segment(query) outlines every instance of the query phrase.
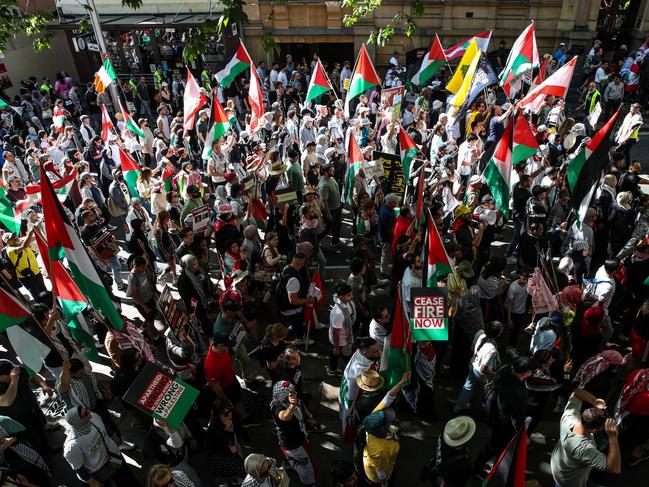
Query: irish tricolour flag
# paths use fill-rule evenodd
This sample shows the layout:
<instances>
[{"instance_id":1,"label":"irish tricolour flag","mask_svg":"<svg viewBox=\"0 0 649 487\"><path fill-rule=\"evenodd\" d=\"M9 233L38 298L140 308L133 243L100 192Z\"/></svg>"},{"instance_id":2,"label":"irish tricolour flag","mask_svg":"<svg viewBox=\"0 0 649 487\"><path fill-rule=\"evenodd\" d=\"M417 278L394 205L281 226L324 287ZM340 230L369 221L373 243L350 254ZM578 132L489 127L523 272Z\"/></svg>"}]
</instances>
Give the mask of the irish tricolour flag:
<instances>
[{"instance_id":1,"label":"irish tricolour flag","mask_svg":"<svg viewBox=\"0 0 649 487\"><path fill-rule=\"evenodd\" d=\"M310 81L305 100L307 102L316 99L328 91L332 90L332 87L330 83L320 59L318 59L315 69Z\"/></svg>"},{"instance_id":2,"label":"irish tricolour flag","mask_svg":"<svg viewBox=\"0 0 649 487\"><path fill-rule=\"evenodd\" d=\"M233 57L224 68L224 69L216 73L215 77L223 89L228 87L236 77L250 67L252 61L243 43L241 40L236 52Z\"/></svg>"},{"instance_id":3,"label":"irish tricolour flag","mask_svg":"<svg viewBox=\"0 0 649 487\"><path fill-rule=\"evenodd\" d=\"M111 325L117 329L123 329L123 321L98 274L90 257L76 230L68 220L66 215L42 166L40 170L40 179L43 184L42 189L42 209L48 247L48 255L51 260L59 260L66 258L70 267L74 281L84 296L88 299L95 309L103 314Z\"/></svg>"},{"instance_id":4,"label":"irish tricolour flag","mask_svg":"<svg viewBox=\"0 0 649 487\"><path fill-rule=\"evenodd\" d=\"M438 37L436 34L432 42L431 49L427 52L423 58L419 69L411 79L411 83L421 87L436 74L443 65L447 62L445 54Z\"/></svg>"},{"instance_id":5,"label":"irish tricolour flag","mask_svg":"<svg viewBox=\"0 0 649 487\"><path fill-rule=\"evenodd\" d=\"M514 124L510 121L507 126L501 139L498 143L491 158L485 167L484 174L487 184L496 201L498 207L507 220L509 216L510 180L512 169L512 156L511 145L513 126Z\"/></svg>"},{"instance_id":6,"label":"irish tricolour flag","mask_svg":"<svg viewBox=\"0 0 649 487\"><path fill-rule=\"evenodd\" d=\"M230 123L226 114L225 113L223 108L216 96L213 96L212 107L212 126L206 137L206 142L202 152L202 159L207 160L212 156L212 144L225 135L230 128Z\"/></svg>"},{"instance_id":7,"label":"irish tricolour flag","mask_svg":"<svg viewBox=\"0 0 649 487\"><path fill-rule=\"evenodd\" d=\"M349 141L349 163L347 169L346 183L345 184L344 199L346 203L350 203L353 191L354 179L359 169L363 167L363 158L362 153L354 136L352 135Z\"/></svg>"},{"instance_id":8,"label":"irish tricolour flag","mask_svg":"<svg viewBox=\"0 0 649 487\"><path fill-rule=\"evenodd\" d=\"M103 62L102 66L96 74L93 83L98 94L99 93L103 93L106 89L116 78L116 74L112 64L109 58L110 57L106 57Z\"/></svg>"}]
</instances>

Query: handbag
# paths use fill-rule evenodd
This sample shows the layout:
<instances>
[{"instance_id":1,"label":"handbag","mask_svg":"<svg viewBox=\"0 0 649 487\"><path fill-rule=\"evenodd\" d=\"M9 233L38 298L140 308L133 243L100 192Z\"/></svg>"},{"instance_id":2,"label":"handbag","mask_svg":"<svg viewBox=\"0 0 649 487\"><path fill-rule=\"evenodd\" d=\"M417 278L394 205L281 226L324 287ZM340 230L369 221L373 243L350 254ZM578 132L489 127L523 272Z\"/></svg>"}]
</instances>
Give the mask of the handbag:
<instances>
[{"instance_id":1,"label":"handbag","mask_svg":"<svg viewBox=\"0 0 649 487\"><path fill-rule=\"evenodd\" d=\"M105 440L103 433L91 421L90 426L97 430L109 456L108 461L104 464L100 470L92 474L92 477L99 481L103 485L121 468L123 461L122 457L112 453Z\"/></svg>"},{"instance_id":2,"label":"handbag","mask_svg":"<svg viewBox=\"0 0 649 487\"><path fill-rule=\"evenodd\" d=\"M108 196L107 204L108 210L111 215L111 216L116 218L124 215L128 212L122 208L114 202L112 196Z\"/></svg>"}]
</instances>

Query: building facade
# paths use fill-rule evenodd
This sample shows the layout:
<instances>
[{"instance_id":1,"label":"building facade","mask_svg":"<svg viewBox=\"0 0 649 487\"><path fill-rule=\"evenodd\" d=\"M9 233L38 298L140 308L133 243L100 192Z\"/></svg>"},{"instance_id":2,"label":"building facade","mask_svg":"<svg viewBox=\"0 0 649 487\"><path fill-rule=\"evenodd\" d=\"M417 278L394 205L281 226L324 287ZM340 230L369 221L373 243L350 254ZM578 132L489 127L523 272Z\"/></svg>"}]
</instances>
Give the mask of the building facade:
<instances>
[{"instance_id":1,"label":"building facade","mask_svg":"<svg viewBox=\"0 0 649 487\"><path fill-rule=\"evenodd\" d=\"M403 55L417 50L424 51L430 46L432 37L436 32L445 48L465 39L478 32L489 30L493 31L491 46L494 50L502 39L508 48L519 33L534 19L538 48L541 53L554 52L560 42L564 42L578 53L588 49L594 37L602 39L606 47L611 49L623 44L636 47L641 43L648 25L649 13L649 0L453 0L449 1L425 1L424 15L417 20L417 33L409 38L400 32L384 47L366 45L378 68L385 67L394 50ZM276 5L273 12L270 0L261 0L245 5L250 20L243 28L245 43L256 62L261 60L272 61L274 54L268 54L260 47L263 34L271 34L281 49L279 56L289 53L299 60L303 57L309 58L316 52L325 61L354 60L361 44L366 41L371 30L388 24L399 9L409 8L407 2L384 0L373 15L348 28L343 23L345 12L339 1L291 1L283 5Z\"/></svg>"}]
</instances>

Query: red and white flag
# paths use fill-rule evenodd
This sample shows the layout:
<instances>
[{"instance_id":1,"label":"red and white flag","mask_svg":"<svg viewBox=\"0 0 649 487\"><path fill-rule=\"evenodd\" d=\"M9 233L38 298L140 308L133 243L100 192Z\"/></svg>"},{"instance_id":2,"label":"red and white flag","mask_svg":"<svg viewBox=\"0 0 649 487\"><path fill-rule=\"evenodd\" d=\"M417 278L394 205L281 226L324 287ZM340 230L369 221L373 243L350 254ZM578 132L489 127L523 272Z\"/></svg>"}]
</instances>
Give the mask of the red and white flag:
<instances>
[{"instance_id":1,"label":"red and white flag","mask_svg":"<svg viewBox=\"0 0 649 487\"><path fill-rule=\"evenodd\" d=\"M531 89L525 97L517 103L518 109L523 109L527 108L533 113L537 113L541 108L547 96L551 95L560 98L565 98L569 88L575 67L577 55L540 84Z\"/></svg>"},{"instance_id":2,"label":"red and white flag","mask_svg":"<svg viewBox=\"0 0 649 487\"><path fill-rule=\"evenodd\" d=\"M183 97L183 113L184 117L183 126L185 130L192 130L194 126L196 115L201 108L207 103L207 98L200 88L197 82L187 67L187 77L186 86Z\"/></svg>"},{"instance_id":3,"label":"red and white flag","mask_svg":"<svg viewBox=\"0 0 649 487\"><path fill-rule=\"evenodd\" d=\"M260 129L263 124L262 120L264 115L263 95L260 81L254 63L251 63L250 68L250 84L248 97L248 101L251 108L250 132L254 132Z\"/></svg>"}]
</instances>

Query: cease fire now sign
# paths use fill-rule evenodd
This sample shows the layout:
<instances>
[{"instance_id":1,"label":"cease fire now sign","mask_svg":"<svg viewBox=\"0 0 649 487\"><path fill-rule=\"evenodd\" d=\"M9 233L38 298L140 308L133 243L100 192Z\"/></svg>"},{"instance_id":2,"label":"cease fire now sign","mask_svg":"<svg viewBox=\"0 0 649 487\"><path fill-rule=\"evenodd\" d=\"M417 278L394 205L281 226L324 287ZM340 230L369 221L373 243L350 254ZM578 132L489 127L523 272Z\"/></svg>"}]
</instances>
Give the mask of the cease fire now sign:
<instances>
[{"instance_id":1,"label":"cease fire now sign","mask_svg":"<svg viewBox=\"0 0 649 487\"><path fill-rule=\"evenodd\" d=\"M411 291L411 304L410 323L413 341L448 341L448 297L446 288L413 288Z\"/></svg>"}]
</instances>

